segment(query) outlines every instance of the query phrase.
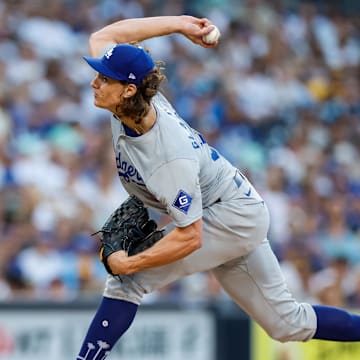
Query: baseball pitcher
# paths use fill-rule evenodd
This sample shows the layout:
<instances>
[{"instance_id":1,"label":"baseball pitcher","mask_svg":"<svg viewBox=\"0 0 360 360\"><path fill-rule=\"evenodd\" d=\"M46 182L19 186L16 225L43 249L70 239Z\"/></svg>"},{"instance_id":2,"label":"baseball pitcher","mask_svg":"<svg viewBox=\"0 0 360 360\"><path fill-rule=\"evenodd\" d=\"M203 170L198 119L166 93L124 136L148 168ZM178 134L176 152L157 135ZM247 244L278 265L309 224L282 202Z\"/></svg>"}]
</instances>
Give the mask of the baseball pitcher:
<instances>
[{"instance_id":1,"label":"baseball pitcher","mask_svg":"<svg viewBox=\"0 0 360 360\"><path fill-rule=\"evenodd\" d=\"M158 63L138 44L149 38L177 33L211 52L217 41L210 43L203 40L215 28L208 19L185 16L164 16L152 18L128 19L113 23L92 34L89 40L90 57L84 59L97 72L91 83L94 94L94 106L109 110L113 144L119 177L130 196L109 218L99 233L102 244L100 255L108 274L102 300L85 338L77 359L104 359L121 336L130 326L144 295L195 272L212 271L218 281L231 298L273 338L279 341L306 341L314 338L341 341L360 341L360 318L341 309L300 303L293 298L286 285L277 260L268 242L269 214L263 199L244 175L206 142L205 138L185 122L159 90L164 77ZM172 220L171 228L159 229L148 213L148 207L169 215Z\"/></svg>"}]
</instances>

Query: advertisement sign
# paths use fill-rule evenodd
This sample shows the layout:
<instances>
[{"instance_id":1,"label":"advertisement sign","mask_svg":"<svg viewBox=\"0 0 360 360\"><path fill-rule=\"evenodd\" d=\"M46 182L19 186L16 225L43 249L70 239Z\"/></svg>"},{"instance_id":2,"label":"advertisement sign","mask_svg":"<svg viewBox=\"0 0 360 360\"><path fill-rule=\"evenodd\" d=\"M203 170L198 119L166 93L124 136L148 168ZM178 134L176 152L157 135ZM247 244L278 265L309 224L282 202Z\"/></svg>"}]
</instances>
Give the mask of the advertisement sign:
<instances>
[{"instance_id":1,"label":"advertisement sign","mask_svg":"<svg viewBox=\"0 0 360 360\"><path fill-rule=\"evenodd\" d=\"M253 323L252 330L252 360L303 360L349 360L360 359L360 342L336 342L315 340L311 340L305 343L301 342L295 342L281 343L273 340L257 325Z\"/></svg>"},{"instance_id":2,"label":"advertisement sign","mask_svg":"<svg viewBox=\"0 0 360 360\"><path fill-rule=\"evenodd\" d=\"M117 344L107 359L136 360L215 360L215 323L212 315L204 311L157 311L139 311L133 325ZM2 310L0 314L0 360L68 360L75 359L94 313L93 311L58 310L46 311L36 310L22 311ZM90 360L94 359L93 353Z\"/></svg>"}]
</instances>

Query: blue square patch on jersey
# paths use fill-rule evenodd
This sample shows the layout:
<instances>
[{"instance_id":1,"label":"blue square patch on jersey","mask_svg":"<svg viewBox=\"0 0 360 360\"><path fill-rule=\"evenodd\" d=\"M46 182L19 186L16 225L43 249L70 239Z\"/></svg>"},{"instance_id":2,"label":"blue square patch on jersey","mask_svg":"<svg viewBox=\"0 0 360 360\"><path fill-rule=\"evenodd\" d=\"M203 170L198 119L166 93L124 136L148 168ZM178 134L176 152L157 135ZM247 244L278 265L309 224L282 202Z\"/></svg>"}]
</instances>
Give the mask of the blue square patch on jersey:
<instances>
[{"instance_id":1,"label":"blue square patch on jersey","mask_svg":"<svg viewBox=\"0 0 360 360\"><path fill-rule=\"evenodd\" d=\"M188 211L192 202L192 197L184 191L182 190L180 190L177 195L172 205L176 208L183 212L183 213L187 214Z\"/></svg>"}]
</instances>

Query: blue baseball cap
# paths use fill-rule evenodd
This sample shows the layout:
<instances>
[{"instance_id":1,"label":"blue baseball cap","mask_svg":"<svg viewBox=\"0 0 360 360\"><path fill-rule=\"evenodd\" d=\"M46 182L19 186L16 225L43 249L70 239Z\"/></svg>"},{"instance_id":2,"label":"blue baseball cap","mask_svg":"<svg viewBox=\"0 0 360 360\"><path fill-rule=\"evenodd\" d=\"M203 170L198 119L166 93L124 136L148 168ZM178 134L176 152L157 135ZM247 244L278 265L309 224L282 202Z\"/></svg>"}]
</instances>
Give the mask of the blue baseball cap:
<instances>
[{"instance_id":1,"label":"blue baseball cap","mask_svg":"<svg viewBox=\"0 0 360 360\"><path fill-rule=\"evenodd\" d=\"M149 54L141 47L128 44L117 44L110 49L100 58L83 57L91 67L101 74L113 79L120 80L139 85L145 76L154 69L155 65L153 60Z\"/></svg>"}]
</instances>

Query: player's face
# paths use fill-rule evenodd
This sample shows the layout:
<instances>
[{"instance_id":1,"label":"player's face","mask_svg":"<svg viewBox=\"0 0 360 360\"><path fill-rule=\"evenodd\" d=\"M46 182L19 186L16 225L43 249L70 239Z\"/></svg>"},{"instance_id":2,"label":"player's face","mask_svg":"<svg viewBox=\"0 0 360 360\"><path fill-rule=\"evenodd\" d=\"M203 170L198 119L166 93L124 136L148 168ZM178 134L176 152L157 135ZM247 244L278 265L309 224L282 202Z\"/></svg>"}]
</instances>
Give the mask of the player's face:
<instances>
[{"instance_id":1,"label":"player's face","mask_svg":"<svg viewBox=\"0 0 360 360\"><path fill-rule=\"evenodd\" d=\"M94 90L94 105L98 107L106 109L114 113L117 107L122 104L123 98L127 85L122 85L119 81L105 76L98 73L92 81L91 85Z\"/></svg>"}]
</instances>

